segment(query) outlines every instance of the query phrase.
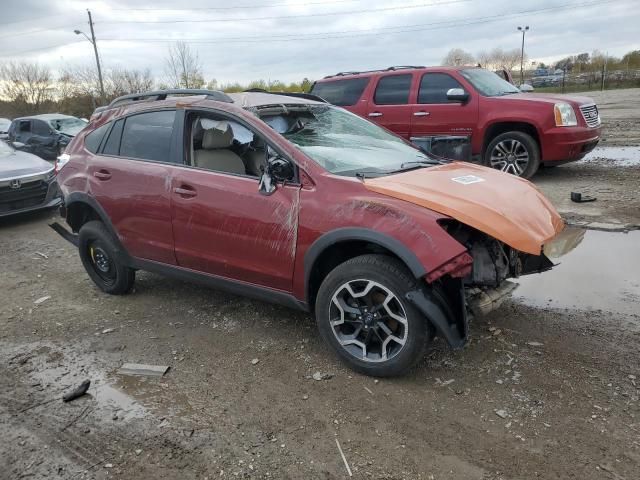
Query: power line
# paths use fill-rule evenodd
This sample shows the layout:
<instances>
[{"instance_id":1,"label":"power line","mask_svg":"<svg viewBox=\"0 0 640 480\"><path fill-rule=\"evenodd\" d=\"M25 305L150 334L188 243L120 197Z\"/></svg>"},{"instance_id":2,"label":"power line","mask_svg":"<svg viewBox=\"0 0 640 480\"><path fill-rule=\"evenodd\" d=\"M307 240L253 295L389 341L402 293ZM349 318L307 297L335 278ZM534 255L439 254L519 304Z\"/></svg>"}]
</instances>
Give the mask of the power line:
<instances>
[{"instance_id":1,"label":"power line","mask_svg":"<svg viewBox=\"0 0 640 480\"><path fill-rule=\"evenodd\" d=\"M75 24L63 25L65 26L50 27L37 30L22 32L8 34L0 35L0 39L5 38L27 35L49 31L53 31L70 28L72 28L77 24L73 23Z\"/></svg>"},{"instance_id":2,"label":"power line","mask_svg":"<svg viewBox=\"0 0 640 480\"><path fill-rule=\"evenodd\" d=\"M316 5L328 5L350 3L358 3L366 0L329 0L327 1L320 1L296 3L282 3L266 5L264 4L244 5L238 6L212 7L173 8L123 8L109 9L112 11L210 11L214 10L216 11L263 8L274 8L286 6L286 7Z\"/></svg>"},{"instance_id":3,"label":"power line","mask_svg":"<svg viewBox=\"0 0 640 480\"><path fill-rule=\"evenodd\" d=\"M355 14L391 11L430 7L474 1L472 0L448 0L443 2L429 3L379 8L373 9L362 9L349 11L306 14L279 16L256 17L244 18L226 18L183 20L144 20L122 21L105 21L100 23L104 25L109 24L162 24L185 23L208 23L231 22L240 22L283 19L302 18L329 16L337 16Z\"/></svg>"},{"instance_id":4,"label":"power line","mask_svg":"<svg viewBox=\"0 0 640 480\"><path fill-rule=\"evenodd\" d=\"M569 9L579 7L587 7L616 2L618 0L599 0L590 2L566 4L552 7L525 10L509 13L503 13L489 16L427 23L392 27L382 27L374 29L354 30L348 30L336 32L301 35L297 34L289 34L263 37L259 36L235 37L230 37L210 39L192 39L176 38L172 39L162 38L101 38L105 41L126 41L160 43L172 42L179 40L192 44L233 43L254 43L310 40L335 39L377 35L381 33L389 34L407 33L450 28L488 23L501 19L523 15L536 14L545 12Z\"/></svg>"},{"instance_id":5,"label":"power line","mask_svg":"<svg viewBox=\"0 0 640 480\"><path fill-rule=\"evenodd\" d=\"M8 58L27 53L38 51L48 50L65 46L76 44L82 41L77 39L76 41L57 44L44 47L40 47L27 50L13 51L9 54L0 54L0 57Z\"/></svg>"}]
</instances>

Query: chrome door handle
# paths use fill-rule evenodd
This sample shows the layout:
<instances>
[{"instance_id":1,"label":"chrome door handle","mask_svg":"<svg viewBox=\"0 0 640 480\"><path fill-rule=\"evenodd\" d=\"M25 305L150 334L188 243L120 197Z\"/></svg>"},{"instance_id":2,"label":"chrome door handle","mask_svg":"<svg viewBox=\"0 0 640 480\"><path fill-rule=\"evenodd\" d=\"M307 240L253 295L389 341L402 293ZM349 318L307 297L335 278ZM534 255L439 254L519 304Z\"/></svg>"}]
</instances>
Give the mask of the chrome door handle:
<instances>
[{"instance_id":1,"label":"chrome door handle","mask_svg":"<svg viewBox=\"0 0 640 480\"><path fill-rule=\"evenodd\" d=\"M419 112L414 112L413 115L419 117L429 116L430 114L430 112L422 111L417 111Z\"/></svg>"},{"instance_id":2,"label":"chrome door handle","mask_svg":"<svg viewBox=\"0 0 640 480\"><path fill-rule=\"evenodd\" d=\"M370 117L381 117L383 114L379 112L372 112L367 115Z\"/></svg>"},{"instance_id":3,"label":"chrome door handle","mask_svg":"<svg viewBox=\"0 0 640 480\"><path fill-rule=\"evenodd\" d=\"M174 193L184 197L195 197L197 194L195 190L187 188L183 188L177 187L178 188L174 188Z\"/></svg>"}]
</instances>

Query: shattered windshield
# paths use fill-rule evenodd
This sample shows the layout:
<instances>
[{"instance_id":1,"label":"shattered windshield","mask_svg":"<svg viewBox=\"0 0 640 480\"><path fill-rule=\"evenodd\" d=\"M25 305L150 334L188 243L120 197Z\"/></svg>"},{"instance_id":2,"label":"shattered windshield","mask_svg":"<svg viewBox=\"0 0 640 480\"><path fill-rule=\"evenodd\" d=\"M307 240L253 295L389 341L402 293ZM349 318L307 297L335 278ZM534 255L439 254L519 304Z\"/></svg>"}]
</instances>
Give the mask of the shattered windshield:
<instances>
[{"instance_id":1,"label":"shattered windshield","mask_svg":"<svg viewBox=\"0 0 640 480\"><path fill-rule=\"evenodd\" d=\"M61 118L57 119L53 119L48 122L51 127L56 130L60 132L68 134L74 136L79 132L87 125L86 121L76 118Z\"/></svg>"},{"instance_id":2,"label":"shattered windshield","mask_svg":"<svg viewBox=\"0 0 640 480\"><path fill-rule=\"evenodd\" d=\"M499 77L496 73L480 68L474 68L470 69L464 69L459 72L466 79L484 96L494 97L512 94L521 92L520 90L510 83Z\"/></svg>"},{"instance_id":3,"label":"shattered windshield","mask_svg":"<svg viewBox=\"0 0 640 480\"><path fill-rule=\"evenodd\" d=\"M336 107L323 105L299 105L295 106L273 106L259 113L260 118L324 168L334 174L349 176L361 175L378 176L437 162L382 128L356 115Z\"/></svg>"}]
</instances>

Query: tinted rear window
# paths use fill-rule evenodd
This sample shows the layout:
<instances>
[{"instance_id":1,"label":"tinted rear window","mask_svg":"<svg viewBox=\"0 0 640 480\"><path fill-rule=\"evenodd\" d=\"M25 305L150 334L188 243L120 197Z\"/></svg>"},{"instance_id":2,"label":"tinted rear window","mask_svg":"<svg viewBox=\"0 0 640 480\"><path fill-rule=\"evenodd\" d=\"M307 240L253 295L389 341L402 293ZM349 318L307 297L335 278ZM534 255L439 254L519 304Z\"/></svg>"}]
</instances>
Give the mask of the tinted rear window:
<instances>
[{"instance_id":1,"label":"tinted rear window","mask_svg":"<svg viewBox=\"0 0 640 480\"><path fill-rule=\"evenodd\" d=\"M391 105L408 104L412 78L412 75L391 75L380 78L377 85L374 97L374 103L378 105Z\"/></svg>"},{"instance_id":2,"label":"tinted rear window","mask_svg":"<svg viewBox=\"0 0 640 480\"><path fill-rule=\"evenodd\" d=\"M124 123L123 119L116 121L113 127L106 142L102 153L106 155L119 155L120 143L122 131Z\"/></svg>"},{"instance_id":3,"label":"tinted rear window","mask_svg":"<svg viewBox=\"0 0 640 480\"><path fill-rule=\"evenodd\" d=\"M350 106L357 103L369 81L369 78L361 78L345 79L316 83L312 89L311 93L320 97L326 100L330 103L339 106Z\"/></svg>"},{"instance_id":4,"label":"tinted rear window","mask_svg":"<svg viewBox=\"0 0 640 480\"><path fill-rule=\"evenodd\" d=\"M93 153L97 152L104 137L112 123L106 123L93 131L87 135L84 140L85 148L89 151Z\"/></svg>"},{"instance_id":5,"label":"tinted rear window","mask_svg":"<svg viewBox=\"0 0 640 480\"><path fill-rule=\"evenodd\" d=\"M158 111L134 115L126 118L120 146L120 156L158 161L163 162L170 162L170 154L171 140L175 115L175 111Z\"/></svg>"}]
</instances>

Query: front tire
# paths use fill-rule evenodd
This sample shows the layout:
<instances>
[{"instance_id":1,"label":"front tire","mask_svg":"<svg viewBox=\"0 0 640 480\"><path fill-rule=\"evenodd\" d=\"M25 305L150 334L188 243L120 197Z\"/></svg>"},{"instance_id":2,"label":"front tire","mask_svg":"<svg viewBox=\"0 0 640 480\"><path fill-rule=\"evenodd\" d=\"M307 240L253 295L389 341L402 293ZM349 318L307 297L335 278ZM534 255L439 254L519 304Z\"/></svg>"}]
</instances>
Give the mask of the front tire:
<instances>
[{"instance_id":1,"label":"front tire","mask_svg":"<svg viewBox=\"0 0 640 480\"><path fill-rule=\"evenodd\" d=\"M90 277L101 290L107 293L116 295L128 293L133 287L135 280L135 271L123 264L120 258L120 251L115 241L103 223L99 221L91 221L84 224L80 229L78 237L78 245L80 257L84 267Z\"/></svg>"},{"instance_id":2,"label":"front tire","mask_svg":"<svg viewBox=\"0 0 640 480\"><path fill-rule=\"evenodd\" d=\"M490 142L485 151L484 156L484 161L485 165L498 170L528 179L532 177L537 171L540 165L540 150L536 141L529 135L525 133L517 131L510 131L497 136Z\"/></svg>"},{"instance_id":3,"label":"front tire","mask_svg":"<svg viewBox=\"0 0 640 480\"><path fill-rule=\"evenodd\" d=\"M406 293L417 288L416 282L412 275L401 262L385 255L371 255L356 257L341 264L328 274L319 289L315 305L316 320L322 337L342 361L351 368L363 374L383 377L403 374L422 358L427 347L434 337L433 326L405 297Z\"/></svg>"}]
</instances>

